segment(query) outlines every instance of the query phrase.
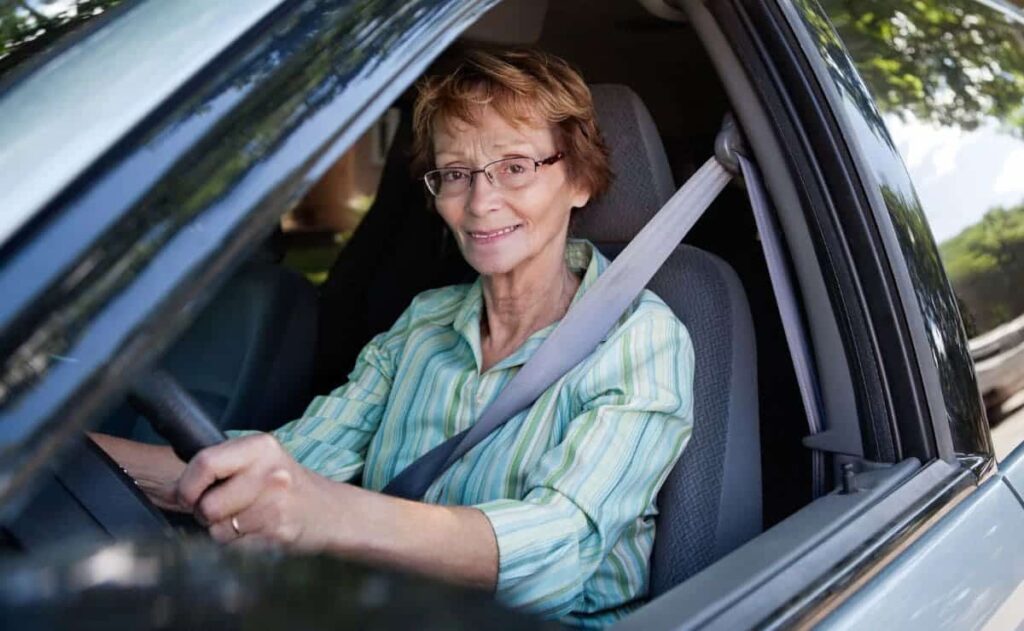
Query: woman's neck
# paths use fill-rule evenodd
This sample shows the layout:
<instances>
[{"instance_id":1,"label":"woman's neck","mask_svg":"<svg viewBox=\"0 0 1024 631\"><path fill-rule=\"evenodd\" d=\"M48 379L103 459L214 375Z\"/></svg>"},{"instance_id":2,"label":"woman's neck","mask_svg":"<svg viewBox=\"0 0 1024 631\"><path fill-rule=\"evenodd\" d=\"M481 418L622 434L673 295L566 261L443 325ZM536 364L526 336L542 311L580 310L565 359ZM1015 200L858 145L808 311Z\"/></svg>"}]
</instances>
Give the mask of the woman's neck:
<instances>
[{"instance_id":1,"label":"woman's neck","mask_svg":"<svg viewBox=\"0 0 1024 631\"><path fill-rule=\"evenodd\" d=\"M484 311L481 320L481 343L484 360L480 371L485 371L521 346L529 336L563 318L581 282L571 270L565 260L563 246L543 260L533 260L507 274L483 276L482 281Z\"/></svg>"}]
</instances>

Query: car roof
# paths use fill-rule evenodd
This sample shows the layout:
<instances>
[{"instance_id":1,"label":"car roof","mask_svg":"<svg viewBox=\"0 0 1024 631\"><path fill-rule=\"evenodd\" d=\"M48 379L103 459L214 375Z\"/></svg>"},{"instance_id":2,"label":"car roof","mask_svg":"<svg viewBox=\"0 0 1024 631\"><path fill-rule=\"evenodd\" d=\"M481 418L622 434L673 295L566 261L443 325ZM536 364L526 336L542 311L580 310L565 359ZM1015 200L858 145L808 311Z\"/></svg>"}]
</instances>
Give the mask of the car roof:
<instances>
[{"instance_id":1,"label":"car roof","mask_svg":"<svg viewBox=\"0 0 1024 631\"><path fill-rule=\"evenodd\" d=\"M205 66L271 13L282 0L250 0L244 3L214 3L203 0L179 0L175 2L140 1L12 83L0 95L0 190L4 191L4 212L0 214L0 246L4 243L147 116Z\"/></svg>"}]
</instances>

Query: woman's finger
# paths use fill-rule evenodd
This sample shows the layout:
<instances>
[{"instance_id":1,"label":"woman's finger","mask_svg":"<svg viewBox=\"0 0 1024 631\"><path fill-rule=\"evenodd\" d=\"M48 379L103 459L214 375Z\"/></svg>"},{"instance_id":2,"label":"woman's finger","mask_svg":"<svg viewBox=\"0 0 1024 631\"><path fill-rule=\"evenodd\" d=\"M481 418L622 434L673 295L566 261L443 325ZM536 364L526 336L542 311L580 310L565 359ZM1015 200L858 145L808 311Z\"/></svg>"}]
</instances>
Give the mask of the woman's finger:
<instances>
[{"instance_id":1,"label":"woman's finger","mask_svg":"<svg viewBox=\"0 0 1024 631\"><path fill-rule=\"evenodd\" d=\"M280 547L279 543L260 534L247 534L230 541L227 545L238 548L254 550L268 550Z\"/></svg>"},{"instance_id":2,"label":"woman's finger","mask_svg":"<svg viewBox=\"0 0 1024 631\"><path fill-rule=\"evenodd\" d=\"M243 536L245 531L243 531L241 522L237 516L235 516L214 523L207 528L211 538L220 543L229 543ZM238 528L235 528L236 524Z\"/></svg>"},{"instance_id":3,"label":"woman's finger","mask_svg":"<svg viewBox=\"0 0 1024 631\"><path fill-rule=\"evenodd\" d=\"M189 463L178 482L178 496L180 504L192 509L210 486L219 480L228 478L262 460L266 462L274 454L281 451L279 443L270 434L258 434L227 441L200 451Z\"/></svg>"},{"instance_id":4,"label":"woman's finger","mask_svg":"<svg viewBox=\"0 0 1024 631\"><path fill-rule=\"evenodd\" d=\"M290 504L282 493L271 493L262 495L259 499L241 512L214 523L209 530L211 537L220 542L227 543L244 536L257 535L267 540L282 543L293 543L301 533L302 529L299 525L299 516L289 509Z\"/></svg>"},{"instance_id":5,"label":"woman's finger","mask_svg":"<svg viewBox=\"0 0 1024 631\"><path fill-rule=\"evenodd\" d=\"M212 524L222 521L247 509L265 493L275 490L285 490L291 476L278 474L278 469L274 469L270 472L265 472L262 467L251 467L236 474L224 481L208 488L195 505L194 514L206 523Z\"/></svg>"}]
</instances>

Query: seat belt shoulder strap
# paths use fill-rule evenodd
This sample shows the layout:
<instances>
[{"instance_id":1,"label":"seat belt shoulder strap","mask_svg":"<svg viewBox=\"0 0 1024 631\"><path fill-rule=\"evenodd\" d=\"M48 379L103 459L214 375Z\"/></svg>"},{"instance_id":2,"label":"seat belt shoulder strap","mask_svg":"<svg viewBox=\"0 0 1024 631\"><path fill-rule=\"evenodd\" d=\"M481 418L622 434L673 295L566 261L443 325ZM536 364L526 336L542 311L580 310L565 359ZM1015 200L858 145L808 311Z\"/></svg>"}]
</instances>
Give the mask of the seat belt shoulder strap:
<instances>
[{"instance_id":1,"label":"seat belt shoulder strap","mask_svg":"<svg viewBox=\"0 0 1024 631\"><path fill-rule=\"evenodd\" d=\"M719 161L711 157L666 203L611 263L566 315L528 361L484 411L476 422L462 435L451 438L412 463L387 485L385 493L412 499L421 499L428 487L454 462L515 415L530 406L548 388L593 351L732 177Z\"/></svg>"}]
</instances>

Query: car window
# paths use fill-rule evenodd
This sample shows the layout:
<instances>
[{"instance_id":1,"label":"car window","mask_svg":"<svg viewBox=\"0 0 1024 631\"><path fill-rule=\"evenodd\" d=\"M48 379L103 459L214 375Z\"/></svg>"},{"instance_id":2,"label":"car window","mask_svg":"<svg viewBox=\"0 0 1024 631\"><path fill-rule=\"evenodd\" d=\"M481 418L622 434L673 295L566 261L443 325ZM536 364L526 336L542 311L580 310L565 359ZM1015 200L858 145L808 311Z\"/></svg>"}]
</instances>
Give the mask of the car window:
<instances>
[{"instance_id":1,"label":"car window","mask_svg":"<svg viewBox=\"0 0 1024 631\"><path fill-rule=\"evenodd\" d=\"M400 110L391 108L373 124L367 132L346 151L297 204L281 219L281 227L285 237L285 265L304 274L312 283L319 284L325 280L335 259L355 232L375 200L386 158L400 120Z\"/></svg>"},{"instance_id":2,"label":"car window","mask_svg":"<svg viewBox=\"0 0 1024 631\"><path fill-rule=\"evenodd\" d=\"M1018 289L1024 278L1024 122L1024 16L1010 4L980 4L969 0L865 3L848 0L825 0L822 4L848 48L868 88L878 104L890 134L911 175L939 249L944 267L956 294L998 454L1001 458L1024 439L1024 294Z\"/></svg>"},{"instance_id":3,"label":"car window","mask_svg":"<svg viewBox=\"0 0 1024 631\"><path fill-rule=\"evenodd\" d=\"M72 33L80 32L88 26L94 25L113 8L131 3L124 0L0 0L0 81L16 68L23 65L55 47L59 42L66 41Z\"/></svg>"}]
</instances>

